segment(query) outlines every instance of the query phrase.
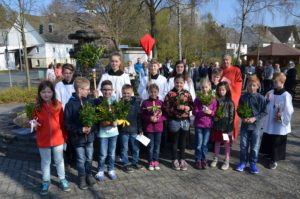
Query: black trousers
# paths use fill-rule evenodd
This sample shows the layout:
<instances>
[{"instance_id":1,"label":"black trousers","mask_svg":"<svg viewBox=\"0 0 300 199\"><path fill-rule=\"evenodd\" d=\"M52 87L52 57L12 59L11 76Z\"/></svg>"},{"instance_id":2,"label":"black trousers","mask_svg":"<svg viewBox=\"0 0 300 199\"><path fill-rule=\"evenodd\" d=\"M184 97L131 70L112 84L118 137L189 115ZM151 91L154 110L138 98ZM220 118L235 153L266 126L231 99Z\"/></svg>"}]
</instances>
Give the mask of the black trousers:
<instances>
[{"instance_id":1,"label":"black trousers","mask_svg":"<svg viewBox=\"0 0 300 199\"><path fill-rule=\"evenodd\" d=\"M265 133L264 132L262 139L260 151L262 153L268 155L272 162L273 161L285 160L286 152L287 135L273 135Z\"/></svg>"},{"instance_id":2,"label":"black trousers","mask_svg":"<svg viewBox=\"0 0 300 199\"><path fill-rule=\"evenodd\" d=\"M186 141L186 137L188 133L188 131L185 131L181 129L180 130L176 132L172 132L170 133L172 138L172 145L171 149L172 153L172 160L177 160L177 159L181 160L182 158L184 161L185 157ZM178 148L179 150L179 157L178 154Z\"/></svg>"}]
</instances>

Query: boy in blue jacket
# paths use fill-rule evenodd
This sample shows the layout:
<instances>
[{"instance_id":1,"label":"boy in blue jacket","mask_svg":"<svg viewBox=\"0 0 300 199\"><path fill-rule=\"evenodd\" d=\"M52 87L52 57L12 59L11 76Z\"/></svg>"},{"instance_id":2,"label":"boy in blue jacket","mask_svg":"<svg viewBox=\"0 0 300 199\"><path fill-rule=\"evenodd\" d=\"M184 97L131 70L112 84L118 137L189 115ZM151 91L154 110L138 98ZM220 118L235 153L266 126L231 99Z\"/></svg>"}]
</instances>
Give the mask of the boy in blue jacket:
<instances>
[{"instance_id":1,"label":"boy in blue jacket","mask_svg":"<svg viewBox=\"0 0 300 199\"><path fill-rule=\"evenodd\" d=\"M267 104L265 99L262 95L257 92L260 86L260 82L258 78L254 75L248 78L247 83L247 92L242 95L239 101L238 112L239 117L243 120L240 129L240 163L236 166L236 171L242 172L245 168L248 161L250 164L250 173L254 174L260 173L256 166L256 163L258 159L258 154L260 146L260 142L261 134L260 132L262 119L267 115L266 106ZM246 107L248 108L242 108L242 106ZM248 151L250 146L250 152Z\"/></svg>"},{"instance_id":2,"label":"boy in blue jacket","mask_svg":"<svg viewBox=\"0 0 300 199\"><path fill-rule=\"evenodd\" d=\"M69 136L68 136L75 148L76 153L76 157L78 176L78 180L79 188L84 190L89 188L87 185L91 186L96 182L92 175L92 169L93 147L94 135L95 127L84 127L81 122L79 118L79 114L83 104L89 103L94 104L87 97L90 92L90 83L88 79L81 77L77 77L74 82L74 85L76 93L73 93L71 97L65 107L64 114L64 119L65 127L67 131Z\"/></svg>"}]
</instances>

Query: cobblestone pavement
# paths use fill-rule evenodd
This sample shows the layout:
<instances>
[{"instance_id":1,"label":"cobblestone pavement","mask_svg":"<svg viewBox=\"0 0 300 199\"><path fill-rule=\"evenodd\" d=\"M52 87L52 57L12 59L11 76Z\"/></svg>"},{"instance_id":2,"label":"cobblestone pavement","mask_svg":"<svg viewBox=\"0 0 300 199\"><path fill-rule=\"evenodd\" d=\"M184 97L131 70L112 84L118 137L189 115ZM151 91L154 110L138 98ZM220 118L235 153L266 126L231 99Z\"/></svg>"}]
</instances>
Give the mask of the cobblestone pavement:
<instances>
[{"instance_id":1,"label":"cobblestone pavement","mask_svg":"<svg viewBox=\"0 0 300 199\"><path fill-rule=\"evenodd\" d=\"M107 178L104 182L98 183L89 189L84 191L80 190L76 184L76 171L72 168L66 171L68 179L72 190L68 193L62 192L58 186L58 180L56 176L55 167L51 167L52 173L52 185L48 195L42 198L129 198L127 199L137 198L231 198L247 199L252 198L256 199L265 198L300 198L300 126L299 121L300 113L300 109L296 107L296 111L293 117L293 133L288 136L287 156L287 160L279 162L278 168L274 170L267 169L267 160L261 156L258 166L261 172L257 175L252 175L248 172L239 173L231 169L238 162L239 148L238 143L233 144L232 150L231 167L228 171L223 171L218 168L214 169L210 168L206 170L196 170L193 166L193 150L187 150L186 154L189 165L188 171L178 171L172 170L168 150L165 150L162 154L160 171L150 171L143 169L130 174L126 174L118 167L117 171L118 179L113 182ZM5 122L12 116L12 112L6 110L11 105L0 106L0 131L1 135L0 166L0 198L41 198L39 194L41 179L40 163L38 159L29 157L22 154L28 153L30 146L21 139L10 143L8 137L5 137L12 129L13 124ZM9 154L5 150L16 145L17 149L17 142L24 142L24 148L14 154ZM146 167L146 162L143 154L142 163ZM96 162L94 162L94 172L96 172ZM210 151L209 159L213 158Z\"/></svg>"}]
</instances>

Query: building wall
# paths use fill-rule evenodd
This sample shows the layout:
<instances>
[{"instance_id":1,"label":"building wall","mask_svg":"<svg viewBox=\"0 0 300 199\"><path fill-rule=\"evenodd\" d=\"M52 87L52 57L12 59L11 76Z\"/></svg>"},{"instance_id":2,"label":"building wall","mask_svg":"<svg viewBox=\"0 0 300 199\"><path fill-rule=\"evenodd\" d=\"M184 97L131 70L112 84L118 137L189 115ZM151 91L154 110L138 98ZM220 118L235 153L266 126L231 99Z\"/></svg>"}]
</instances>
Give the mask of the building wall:
<instances>
[{"instance_id":1,"label":"building wall","mask_svg":"<svg viewBox=\"0 0 300 199\"><path fill-rule=\"evenodd\" d=\"M232 53L234 57L237 57L238 45L239 44L233 43L226 43L226 48L227 52L228 52ZM247 54L247 44L242 44L241 47L241 55Z\"/></svg>"},{"instance_id":2,"label":"building wall","mask_svg":"<svg viewBox=\"0 0 300 199\"><path fill-rule=\"evenodd\" d=\"M38 46L36 47L31 50L29 54L29 58L31 59L31 63L33 68L47 68L48 65L52 63L54 64L59 63L69 63L73 64L75 63L73 59L71 59L69 53L70 49L73 49L73 44L68 44L48 43L44 44L46 45Z\"/></svg>"},{"instance_id":3,"label":"building wall","mask_svg":"<svg viewBox=\"0 0 300 199\"><path fill-rule=\"evenodd\" d=\"M140 58L141 60L141 62L143 62L147 61L148 57L145 52L142 48L138 49L133 49L127 48L129 49L122 49L124 63L128 64L127 63L130 59L133 63L134 65L137 61L137 58ZM150 59L152 56L152 52L150 55Z\"/></svg>"}]
</instances>

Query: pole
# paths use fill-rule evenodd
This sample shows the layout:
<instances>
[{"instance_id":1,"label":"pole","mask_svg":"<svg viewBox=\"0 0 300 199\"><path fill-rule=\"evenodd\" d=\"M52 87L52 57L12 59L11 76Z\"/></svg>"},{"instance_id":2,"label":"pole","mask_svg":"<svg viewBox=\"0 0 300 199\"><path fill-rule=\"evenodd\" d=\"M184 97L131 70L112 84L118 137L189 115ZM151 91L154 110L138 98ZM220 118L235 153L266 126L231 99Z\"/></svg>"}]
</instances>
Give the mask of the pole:
<instances>
[{"instance_id":1,"label":"pole","mask_svg":"<svg viewBox=\"0 0 300 199\"><path fill-rule=\"evenodd\" d=\"M21 73L23 71L22 62L21 51L20 42L19 35L17 32L18 40L19 51L18 49L19 52L19 56L20 66Z\"/></svg>"},{"instance_id":2,"label":"pole","mask_svg":"<svg viewBox=\"0 0 300 199\"><path fill-rule=\"evenodd\" d=\"M5 48L6 46L5 50L5 54L6 68L7 68L9 73L9 77L10 87L12 87L12 81L10 68L8 64L9 59L8 44L8 32L6 31L4 32L5 36L4 34L5 40L4 39L5 43Z\"/></svg>"},{"instance_id":3,"label":"pole","mask_svg":"<svg viewBox=\"0 0 300 199\"><path fill-rule=\"evenodd\" d=\"M92 74L94 86L94 91L96 92L97 87L96 84L96 75L97 77L96 72L96 68L93 68L92 70ZM96 97L98 97L97 95Z\"/></svg>"}]
</instances>

